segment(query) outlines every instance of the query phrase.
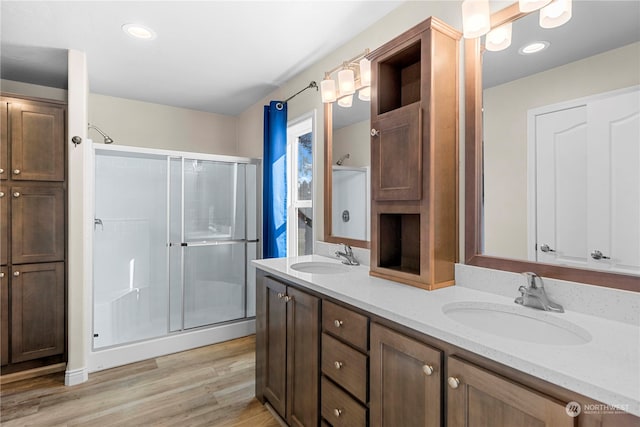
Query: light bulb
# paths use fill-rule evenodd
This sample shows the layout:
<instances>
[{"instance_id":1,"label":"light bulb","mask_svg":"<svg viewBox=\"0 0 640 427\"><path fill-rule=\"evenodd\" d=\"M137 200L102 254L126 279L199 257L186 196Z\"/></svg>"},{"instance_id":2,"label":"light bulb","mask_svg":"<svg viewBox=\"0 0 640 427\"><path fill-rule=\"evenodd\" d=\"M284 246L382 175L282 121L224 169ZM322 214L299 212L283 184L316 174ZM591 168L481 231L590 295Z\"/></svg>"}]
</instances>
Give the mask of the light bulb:
<instances>
[{"instance_id":1,"label":"light bulb","mask_svg":"<svg viewBox=\"0 0 640 427\"><path fill-rule=\"evenodd\" d=\"M344 96L339 99L338 100L337 102L339 106L347 108L352 106L353 100L353 94L345 96Z\"/></svg>"},{"instance_id":2,"label":"light bulb","mask_svg":"<svg viewBox=\"0 0 640 427\"><path fill-rule=\"evenodd\" d=\"M345 68L338 72L338 82L340 95L349 95L355 93L355 85L354 74L353 70Z\"/></svg>"},{"instance_id":3,"label":"light bulb","mask_svg":"<svg viewBox=\"0 0 640 427\"><path fill-rule=\"evenodd\" d=\"M570 20L572 16L572 0L553 0L551 3L540 10L539 25L543 28L554 28L562 25Z\"/></svg>"},{"instance_id":4,"label":"light bulb","mask_svg":"<svg viewBox=\"0 0 640 427\"><path fill-rule=\"evenodd\" d=\"M360 82L362 86L370 86L371 82L371 67L370 62L368 59L364 58L362 59L361 59L359 64L360 66Z\"/></svg>"},{"instance_id":5,"label":"light bulb","mask_svg":"<svg viewBox=\"0 0 640 427\"><path fill-rule=\"evenodd\" d=\"M363 101L370 101L371 88L369 87L364 87L358 91L358 98Z\"/></svg>"},{"instance_id":6,"label":"light bulb","mask_svg":"<svg viewBox=\"0 0 640 427\"><path fill-rule=\"evenodd\" d=\"M325 79L321 81L321 94L322 102L325 103L335 102L337 96L335 82L333 79Z\"/></svg>"},{"instance_id":7,"label":"light bulb","mask_svg":"<svg viewBox=\"0 0 640 427\"><path fill-rule=\"evenodd\" d=\"M489 32L486 36L485 44L485 48L490 51L498 51L503 50L510 46L511 42L512 34L512 23L507 23Z\"/></svg>"},{"instance_id":8,"label":"light bulb","mask_svg":"<svg viewBox=\"0 0 640 427\"><path fill-rule=\"evenodd\" d=\"M551 0L519 0L519 8L520 12L524 12L525 13L534 11L539 9L549 4Z\"/></svg>"},{"instance_id":9,"label":"light bulb","mask_svg":"<svg viewBox=\"0 0 640 427\"><path fill-rule=\"evenodd\" d=\"M490 9L488 0L465 0L462 4L463 34L465 38L474 38L479 37L489 32L490 28Z\"/></svg>"}]
</instances>

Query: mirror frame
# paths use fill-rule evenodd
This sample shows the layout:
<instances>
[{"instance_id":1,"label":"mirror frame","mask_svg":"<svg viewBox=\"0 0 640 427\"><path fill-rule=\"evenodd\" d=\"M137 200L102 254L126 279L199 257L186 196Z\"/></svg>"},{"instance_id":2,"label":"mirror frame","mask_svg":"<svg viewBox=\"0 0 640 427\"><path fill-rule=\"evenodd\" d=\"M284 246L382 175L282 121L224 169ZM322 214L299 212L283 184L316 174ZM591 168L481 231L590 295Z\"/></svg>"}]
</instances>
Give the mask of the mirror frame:
<instances>
[{"instance_id":1,"label":"mirror frame","mask_svg":"<svg viewBox=\"0 0 640 427\"><path fill-rule=\"evenodd\" d=\"M514 272L534 271L541 276L637 292L640 292L640 277L624 274L570 267L520 260L488 256L481 253L482 231L482 187L483 183L482 134L482 57L480 37L473 39L465 39L464 51L465 71L465 244L465 263L469 265ZM495 28L505 23L517 20L527 14L519 11L518 1L491 15L491 28Z\"/></svg>"},{"instance_id":2,"label":"mirror frame","mask_svg":"<svg viewBox=\"0 0 640 427\"><path fill-rule=\"evenodd\" d=\"M370 249L370 241L347 238L333 235L332 232L332 172L333 132L332 103L326 103L324 107L324 241L330 243L343 243L355 247Z\"/></svg>"}]
</instances>

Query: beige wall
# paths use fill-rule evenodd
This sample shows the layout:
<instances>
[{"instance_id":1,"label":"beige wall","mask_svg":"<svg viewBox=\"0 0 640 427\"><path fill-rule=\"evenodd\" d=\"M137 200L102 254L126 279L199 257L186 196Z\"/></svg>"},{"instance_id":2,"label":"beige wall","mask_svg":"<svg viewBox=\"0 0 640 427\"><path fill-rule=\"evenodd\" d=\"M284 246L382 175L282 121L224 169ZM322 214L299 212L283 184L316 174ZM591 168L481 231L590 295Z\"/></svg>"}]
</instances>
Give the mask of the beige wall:
<instances>
[{"instance_id":1,"label":"beige wall","mask_svg":"<svg viewBox=\"0 0 640 427\"><path fill-rule=\"evenodd\" d=\"M640 42L630 45L485 90L484 94L485 190L485 254L523 259L527 257L527 110L534 108L640 84Z\"/></svg>"},{"instance_id":2,"label":"beige wall","mask_svg":"<svg viewBox=\"0 0 640 427\"><path fill-rule=\"evenodd\" d=\"M89 122L99 128L115 140L115 144L151 148L230 155L236 155L237 149L236 121L235 117L121 98L92 93L89 97ZM91 130L88 135L96 142L102 142L102 137L95 130Z\"/></svg>"},{"instance_id":3,"label":"beige wall","mask_svg":"<svg viewBox=\"0 0 640 427\"><path fill-rule=\"evenodd\" d=\"M333 131L333 158L332 163L334 163L344 155L348 154L351 156L343 162L345 166L370 166L370 139L369 135L370 129L370 120L365 120Z\"/></svg>"},{"instance_id":4,"label":"beige wall","mask_svg":"<svg viewBox=\"0 0 640 427\"><path fill-rule=\"evenodd\" d=\"M263 107L269 100L284 99L307 85L313 80L320 83L325 72L340 64L345 60L359 54L366 48L373 50L431 16L435 16L458 29L462 29L460 7L461 1L407 1L390 13L345 44L313 65L249 108L238 116L238 156L262 157L263 131ZM323 167L324 163L323 148L324 140L323 123L324 109L318 92L307 90L288 103L288 116L290 120L315 109L318 119L316 136L318 143L318 153L316 153L316 187L314 194L323 195ZM323 240L324 236L323 221L323 198L315 198L314 229L315 240ZM464 152L463 147L461 140L461 152Z\"/></svg>"}]
</instances>

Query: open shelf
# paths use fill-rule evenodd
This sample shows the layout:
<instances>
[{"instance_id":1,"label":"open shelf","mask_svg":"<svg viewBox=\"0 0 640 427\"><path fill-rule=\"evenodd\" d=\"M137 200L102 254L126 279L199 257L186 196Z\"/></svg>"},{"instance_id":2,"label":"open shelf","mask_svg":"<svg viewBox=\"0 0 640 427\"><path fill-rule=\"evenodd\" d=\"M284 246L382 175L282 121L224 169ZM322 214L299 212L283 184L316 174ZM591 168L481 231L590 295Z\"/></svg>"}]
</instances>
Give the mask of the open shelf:
<instances>
[{"instance_id":1,"label":"open shelf","mask_svg":"<svg viewBox=\"0 0 640 427\"><path fill-rule=\"evenodd\" d=\"M378 114L382 114L413 103L420 101L421 85L421 43L419 39L417 42L410 45L387 58L379 62Z\"/></svg>"},{"instance_id":2,"label":"open shelf","mask_svg":"<svg viewBox=\"0 0 640 427\"><path fill-rule=\"evenodd\" d=\"M420 214L380 214L379 221L379 267L413 274L420 275Z\"/></svg>"}]
</instances>

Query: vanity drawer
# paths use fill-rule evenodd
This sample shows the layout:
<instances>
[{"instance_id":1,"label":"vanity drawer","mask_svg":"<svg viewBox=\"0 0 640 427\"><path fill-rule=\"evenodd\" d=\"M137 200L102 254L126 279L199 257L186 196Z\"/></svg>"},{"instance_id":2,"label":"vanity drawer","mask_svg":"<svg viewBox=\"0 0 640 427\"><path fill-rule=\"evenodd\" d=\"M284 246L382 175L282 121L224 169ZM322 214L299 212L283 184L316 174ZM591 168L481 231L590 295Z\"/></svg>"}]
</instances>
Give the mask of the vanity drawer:
<instances>
[{"instance_id":1,"label":"vanity drawer","mask_svg":"<svg viewBox=\"0 0 640 427\"><path fill-rule=\"evenodd\" d=\"M324 332L322 335L322 372L363 402L366 402L367 380L367 356L344 344Z\"/></svg>"},{"instance_id":2,"label":"vanity drawer","mask_svg":"<svg viewBox=\"0 0 640 427\"><path fill-rule=\"evenodd\" d=\"M321 416L325 419L334 427L353 427L366 426L367 413L367 409L325 377L322 377L321 388Z\"/></svg>"},{"instance_id":3,"label":"vanity drawer","mask_svg":"<svg viewBox=\"0 0 640 427\"><path fill-rule=\"evenodd\" d=\"M322 320L323 330L366 352L368 348L368 318L362 315L325 300L322 305Z\"/></svg>"}]
</instances>

